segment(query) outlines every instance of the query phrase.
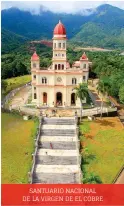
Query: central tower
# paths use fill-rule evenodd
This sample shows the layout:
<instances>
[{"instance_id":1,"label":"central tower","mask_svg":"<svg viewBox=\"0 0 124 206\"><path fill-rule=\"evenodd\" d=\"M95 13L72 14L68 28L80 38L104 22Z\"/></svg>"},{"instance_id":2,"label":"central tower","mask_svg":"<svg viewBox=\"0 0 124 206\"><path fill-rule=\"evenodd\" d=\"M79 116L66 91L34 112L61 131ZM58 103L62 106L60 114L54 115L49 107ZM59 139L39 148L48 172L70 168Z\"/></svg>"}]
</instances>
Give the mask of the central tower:
<instances>
[{"instance_id":1,"label":"central tower","mask_svg":"<svg viewBox=\"0 0 124 206\"><path fill-rule=\"evenodd\" d=\"M53 34L53 56L52 60L53 70L66 70L66 30L64 26L61 22L60 20L59 23L55 26Z\"/></svg>"}]
</instances>

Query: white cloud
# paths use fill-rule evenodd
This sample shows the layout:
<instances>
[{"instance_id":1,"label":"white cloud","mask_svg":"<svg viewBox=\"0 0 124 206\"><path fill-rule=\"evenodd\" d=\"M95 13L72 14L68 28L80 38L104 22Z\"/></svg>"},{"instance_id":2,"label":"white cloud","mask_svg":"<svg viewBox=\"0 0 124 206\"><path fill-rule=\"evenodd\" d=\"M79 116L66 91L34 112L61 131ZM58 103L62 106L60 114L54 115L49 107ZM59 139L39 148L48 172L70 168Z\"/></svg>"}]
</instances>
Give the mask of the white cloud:
<instances>
[{"instance_id":1,"label":"white cloud","mask_svg":"<svg viewBox=\"0 0 124 206\"><path fill-rule=\"evenodd\" d=\"M94 0L86 1L52 1L48 0L50 1L2 1L2 9L7 9L12 7L16 7L24 10L28 10L32 12L33 13L39 13L40 9L40 5L42 9L47 10L47 9L52 11L55 12L61 12L72 13L79 12L84 9L89 9L94 8L102 4L107 3L120 8L124 9L124 2L122 1L92 1Z\"/></svg>"}]
</instances>

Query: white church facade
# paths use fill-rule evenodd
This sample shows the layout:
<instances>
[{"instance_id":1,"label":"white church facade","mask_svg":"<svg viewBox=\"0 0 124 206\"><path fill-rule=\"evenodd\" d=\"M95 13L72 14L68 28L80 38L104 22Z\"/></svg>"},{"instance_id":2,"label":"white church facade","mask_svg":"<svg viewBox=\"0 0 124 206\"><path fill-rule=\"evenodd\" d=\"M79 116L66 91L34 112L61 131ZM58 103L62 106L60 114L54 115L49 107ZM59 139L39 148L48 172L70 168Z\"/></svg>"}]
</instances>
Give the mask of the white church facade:
<instances>
[{"instance_id":1,"label":"white church facade","mask_svg":"<svg viewBox=\"0 0 124 206\"><path fill-rule=\"evenodd\" d=\"M79 108L80 106L80 100L76 98L75 91L75 87L79 85L78 84L83 82L87 83L89 75L89 61L85 53L82 56L79 61L74 62L74 63L71 68L70 65L68 61L67 62L66 51L66 40L67 42L66 34L66 30L63 24L59 21L59 22L54 29L53 38L53 53L52 64L47 68L40 68L40 59L36 52L32 55L31 60L31 64L32 86L32 103L36 104L39 107L45 106L52 107L74 107Z\"/></svg>"}]
</instances>

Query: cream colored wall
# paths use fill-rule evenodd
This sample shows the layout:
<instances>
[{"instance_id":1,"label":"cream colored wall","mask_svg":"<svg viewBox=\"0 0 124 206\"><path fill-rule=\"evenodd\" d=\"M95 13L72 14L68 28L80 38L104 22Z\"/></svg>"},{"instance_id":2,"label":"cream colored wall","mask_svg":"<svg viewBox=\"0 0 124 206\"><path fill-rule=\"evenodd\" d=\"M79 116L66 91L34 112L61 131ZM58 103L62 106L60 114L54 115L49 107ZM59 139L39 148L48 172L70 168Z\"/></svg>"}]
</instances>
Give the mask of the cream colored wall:
<instances>
[{"instance_id":1,"label":"cream colored wall","mask_svg":"<svg viewBox=\"0 0 124 206\"><path fill-rule=\"evenodd\" d=\"M84 63L85 65L86 63L86 68L85 69L89 69L89 63L90 62L86 61L82 60L84 61L80 61L80 68L83 69L84 69Z\"/></svg>"},{"instance_id":2,"label":"cream colored wall","mask_svg":"<svg viewBox=\"0 0 124 206\"><path fill-rule=\"evenodd\" d=\"M40 69L39 68L40 66L40 62L38 61L31 61L31 69ZM35 62L36 66L35 68L33 66L33 65Z\"/></svg>"},{"instance_id":3,"label":"cream colored wall","mask_svg":"<svg viewBox=\"0 0 124 206\"><path fill-rule=\"evenodd\" d=\"M57 72L52 75L53 74L40 74L36 75L36 84L41 85L42 85L42 78L45 77L47 78L47 85L58 85L58 84L66 86L67 85L72 85L72 78L76 78L77 80L77 84L78 84L82 82L82 75L74 75L72 74L68 75L62 74L64 73L60 71L58 74ZM63 80L60 82L58 82L57 79L60 78Z\"/></svg>"}]
</instances>

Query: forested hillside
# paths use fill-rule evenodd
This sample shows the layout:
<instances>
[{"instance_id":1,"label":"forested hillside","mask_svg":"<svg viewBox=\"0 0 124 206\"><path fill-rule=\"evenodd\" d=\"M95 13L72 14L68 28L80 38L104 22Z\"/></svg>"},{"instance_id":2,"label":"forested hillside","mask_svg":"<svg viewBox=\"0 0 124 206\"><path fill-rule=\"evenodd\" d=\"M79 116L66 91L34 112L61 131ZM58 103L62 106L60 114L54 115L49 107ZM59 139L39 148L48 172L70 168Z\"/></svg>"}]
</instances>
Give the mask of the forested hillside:
<instances>
[{"instance_id":1,"label":"forested hillside","mask_svg":"<svg viewBox=\"0 0 124 206\"><path fill-rule=\"evenodd\" d=\"M16 8L12 8L7 10L3 10L1 15L2 19L2 30L5 29L27 38L31 40L42 39L52 39L53 32L54 26L58 23L59 19L62 21L66 28L68 40L69 40L77 45L84 46L96 46L110 48L119 48L124 49L124 10L117 8L107 4L98 7L91 15L85 16L79 13L75 14L58 13L54 13L50 11L43 11L38 15L33 15L27 11L22 11ZM4 35L6 35L4 30L2 42L4 47L6 43L5 40Z\"/></svg>"}]
</instances>

